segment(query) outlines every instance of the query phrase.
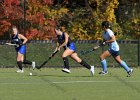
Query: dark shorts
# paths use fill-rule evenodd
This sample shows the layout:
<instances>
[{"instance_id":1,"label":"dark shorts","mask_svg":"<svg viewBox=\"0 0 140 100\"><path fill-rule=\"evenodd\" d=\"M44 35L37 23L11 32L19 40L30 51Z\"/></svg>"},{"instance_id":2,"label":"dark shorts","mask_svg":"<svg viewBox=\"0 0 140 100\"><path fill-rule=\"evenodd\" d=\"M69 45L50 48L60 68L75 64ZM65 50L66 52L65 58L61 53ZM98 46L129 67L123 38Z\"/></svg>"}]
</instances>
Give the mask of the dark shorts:
<instances>
[{"instance_id":1,"label":"dark shorts","mask_svg":"<svg viewBox=\"0 0 140 100\"><path fill-rule=\"evenodd\" d=\"M120 52L119 51L115 51L111 49L108 50L113 57L116 57L120 55Z\"/></svg>"},{"instance_id":2,"label":"dark shorts","mask_svg":"<svg viewBox=\"0 0 140 100\"><path fill-rule=\"evenodd\" d=\"M22 46L15 48L17 52L22 53L20 54L25 54L26 52L26 45L22 45Z\"/></svg>"},{"instance_id":3,"label":"dark shorts","mask_svg":"<svg viewBox=\"0 0 140 100\"><path fill-rule=\"evenodd\" d=\"M75 52L76 52L76 48L74 43L73 42L69 44L71 45L68 46L69 49L74 51Z\"/></svg>"}]
</instances>

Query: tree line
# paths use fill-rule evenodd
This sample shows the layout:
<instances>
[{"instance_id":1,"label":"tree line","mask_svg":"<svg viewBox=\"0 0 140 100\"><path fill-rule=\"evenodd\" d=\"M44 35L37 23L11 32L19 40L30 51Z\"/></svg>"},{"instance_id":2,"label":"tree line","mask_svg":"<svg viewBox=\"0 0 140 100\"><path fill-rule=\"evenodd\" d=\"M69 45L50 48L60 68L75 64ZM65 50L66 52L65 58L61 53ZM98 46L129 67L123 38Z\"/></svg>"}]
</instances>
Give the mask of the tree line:
<instances>
[{"instance_id":1,"label":"tree line","mask_svg":"<svg viewBox=\"0 0 140 100\"><path fill-rule=\"evenodd\" d=\"M102 31L101 28L101 22L105 20L107 20L111 22L112 30L117 34L117 38L120 39L138 39L140 36L140 17L139 4L140 4L139 0L85 0L0 0L0 13L1 11L0 18L0 38L2 39L6 39L8 38L11 31L10 29L11 25L15 25L19 27L19 32L27 36L28 39L33 40L46 40L53 39L57 36L55 36L54 28L58 25L64 26L72 39L83 40L100 40Z\"/></svg>"}]
</instances>

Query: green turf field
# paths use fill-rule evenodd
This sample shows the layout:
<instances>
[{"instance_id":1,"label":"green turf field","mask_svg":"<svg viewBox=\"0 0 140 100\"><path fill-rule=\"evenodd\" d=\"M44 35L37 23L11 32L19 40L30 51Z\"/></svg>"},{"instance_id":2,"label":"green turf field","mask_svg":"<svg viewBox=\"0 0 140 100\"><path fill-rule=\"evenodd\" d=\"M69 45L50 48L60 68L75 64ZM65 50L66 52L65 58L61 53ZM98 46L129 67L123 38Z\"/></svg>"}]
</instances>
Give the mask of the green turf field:
<instances>
[{"instance_id":1,"label":"green turf field","mask_svg":"<svg viewBox=\"0 0 140 100\"><path fill-rule=\"evenodd\" d=\"M63 73L60 68L46 68L42 69L42 71L37 70L33 71L33 76L29 76L30 69L25 69L25 73L23 74L15 73L16 69L12 68L12 69L5 68L1 68L0 71L0 100L140 100L140 75L139 68L135 68L132 77L126 77L126 72L121 68L109 68L109 74L102 76L98 75L98 72L102 69L96 68L95 69L95 76L93 77L90 76L89 70L88 70L84 68L72 68L71 71L73 73L69 74Z\"/></svg>"}]
</instances>

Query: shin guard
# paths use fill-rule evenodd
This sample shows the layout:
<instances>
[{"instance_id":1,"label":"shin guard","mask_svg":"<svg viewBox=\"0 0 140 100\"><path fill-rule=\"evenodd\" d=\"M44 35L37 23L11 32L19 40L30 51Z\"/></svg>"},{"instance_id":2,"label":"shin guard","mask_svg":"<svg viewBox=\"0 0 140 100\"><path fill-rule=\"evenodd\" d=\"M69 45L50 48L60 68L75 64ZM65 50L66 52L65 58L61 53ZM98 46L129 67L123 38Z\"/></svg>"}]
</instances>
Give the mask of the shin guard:
<instances>
[{"instance_id":1,"label":"shin guard","mask_svg":"<svg viewBox=\"0 0 140 100\"><path fill-rule=\"evenodd\" d=\"M80 64L88 69L90 69L92 67L83 60L80 62Z\"/></svg>"},{"instance_id":2,"label":"shin guard","mask_svg":"<svg viewBox=\"0 0 140 100\"><path fill-rule=\"evenodd\" d=\"M20 70L22 70L22 62L21 61L17 61L17 64Z\"/></svg>"},{"instance_id":3,"label":"shin guard","mask_svg":"<svg viewBox=\"0 0 140 100\"><path fill-rule=\"evenodd\" d=\"M69 68L69 62L67 57L65 57L63 58L64 64L64 68L70 69Z\"/></svg>"},{"instance_id":4,"label":"shin guard","mask_svg":"<svg viewBox=\"0 0 140 100\"><path fill-rule=\"evenodd\" d=\"M32 62L24 59L23 64L27 64L32 65Z\"/></svg>"}]
</instances>

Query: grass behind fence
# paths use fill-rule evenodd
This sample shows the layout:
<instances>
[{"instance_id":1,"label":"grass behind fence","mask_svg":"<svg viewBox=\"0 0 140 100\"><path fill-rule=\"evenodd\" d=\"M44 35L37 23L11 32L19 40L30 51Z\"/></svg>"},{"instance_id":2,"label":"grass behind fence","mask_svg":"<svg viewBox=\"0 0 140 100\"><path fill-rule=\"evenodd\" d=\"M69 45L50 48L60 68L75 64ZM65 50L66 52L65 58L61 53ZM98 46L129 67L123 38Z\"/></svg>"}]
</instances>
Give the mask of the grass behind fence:
<instances>
[{"instance_id":1,"label":"grass behind fence","mask_svg":"<svg viewBox=\"0 0 140 100\"><path fill-rule=\"evenodd\" d=\"M56 44L54 43L28 43L27 46L27 53L26 57L28 60L35 61L37 65L39 65L48 58L51 53L52 53L56 46ZM81 55L80 52L82 50L87 50L92 48L94 46L99 44L93 43L94 44L85 43L81 43L83 44L76 43L77 51L78 55L83 59L89 63L91 65L100 66L100 62L99 57L102 52L102 48L100 48L96 51L85 55ZM121 58L129 64L127 65L133 66L137 66L138 64L138 59L137 54L138 56L138 51L137 44L120 44L120 48ZM1 45L0 46L0 65L1 67L12 66L12 67L16 66L16 53L14 49L15 48L11 46ZM61 57L62 53L63 50L57 54L56 55L50 62L45 65L46 66L63 66L63 62ZM115 60L111 57L107 59L109 67L110 66L118 66L118 64L114 61ZM70 65L71 66L79 66L79 64L74 61L70 58L69 57ZM108 49L106 48L108 47L104 47L104 50Z\"/></svg>"}]
</instances>

